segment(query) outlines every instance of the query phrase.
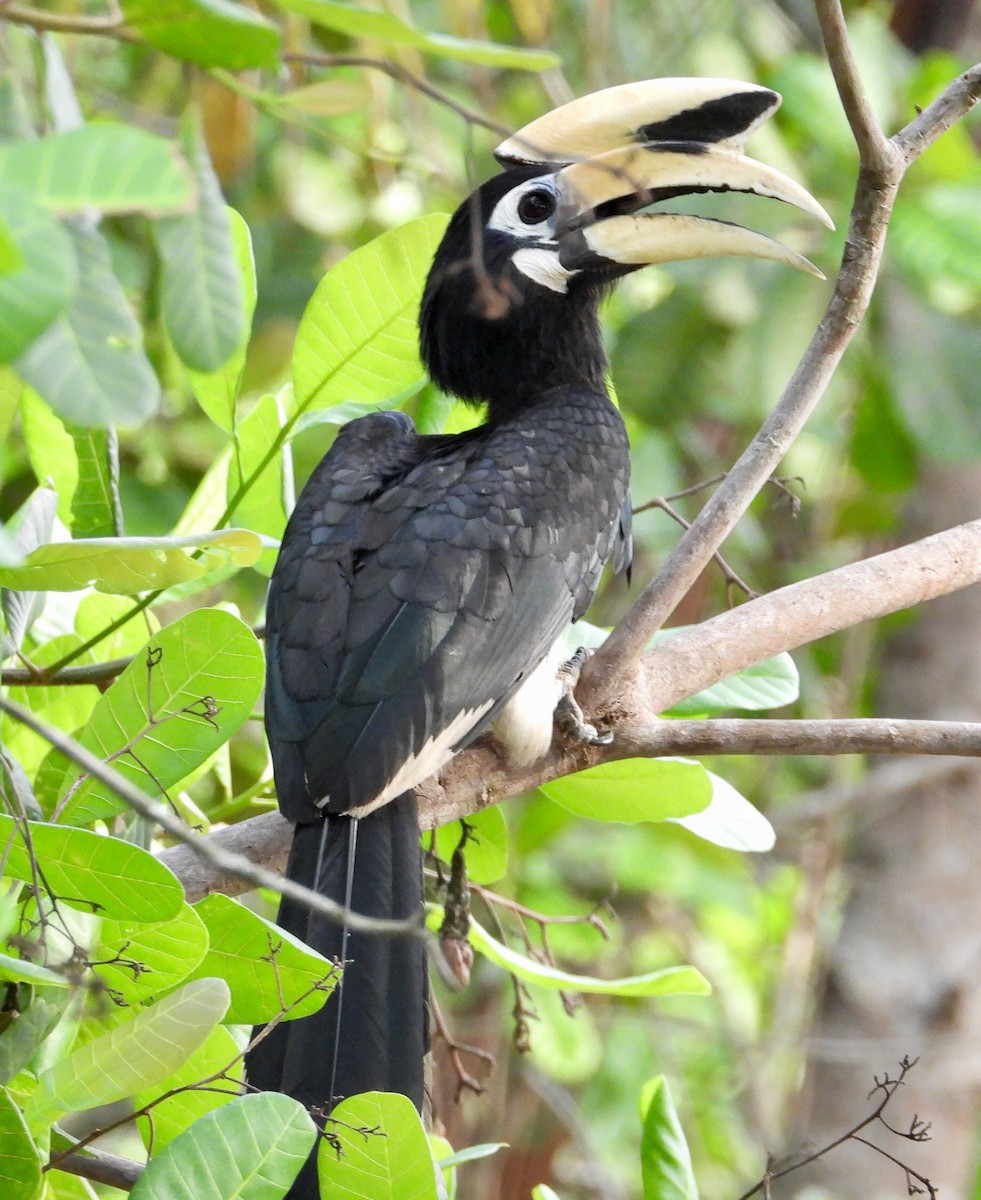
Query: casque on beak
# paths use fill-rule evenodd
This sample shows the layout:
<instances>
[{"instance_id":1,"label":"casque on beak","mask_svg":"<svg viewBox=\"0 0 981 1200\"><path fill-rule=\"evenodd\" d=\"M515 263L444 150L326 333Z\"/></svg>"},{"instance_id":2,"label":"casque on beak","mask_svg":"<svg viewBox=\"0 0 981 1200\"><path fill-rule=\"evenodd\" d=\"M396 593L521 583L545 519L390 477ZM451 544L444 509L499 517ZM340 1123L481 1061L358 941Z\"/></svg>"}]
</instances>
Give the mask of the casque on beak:
<instances>
[{"instance_id":1,"label":"casque on beak","mask_svg":"<svg viewBox=\"0 0 981 1200\"><path fill-rule=\"evenodd\" d=\"M617 275L650 264L696 258L741 255L778 261L824 278L808 260L780 242L732 223L678 213L640 213L643 208L684 194L735 191L783 200L834 228L826 211L805 189L784 174L743 154L744 141L780 104L780 95L761 86L720 79L660 79L614 87L573 101L539 118L502 143L495 152L501 163L552 165L558 202L555 231L561 266L572 271L606 268Z\"/></svg>"}]
</instances>

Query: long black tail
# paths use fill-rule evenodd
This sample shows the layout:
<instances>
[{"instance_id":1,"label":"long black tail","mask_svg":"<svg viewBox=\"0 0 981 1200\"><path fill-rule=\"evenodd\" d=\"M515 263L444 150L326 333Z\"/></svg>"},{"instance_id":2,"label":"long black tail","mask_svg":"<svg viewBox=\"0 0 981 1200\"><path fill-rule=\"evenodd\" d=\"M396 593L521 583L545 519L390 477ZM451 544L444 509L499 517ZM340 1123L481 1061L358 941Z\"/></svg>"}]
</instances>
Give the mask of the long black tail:
<instances>
[{"instance_id":1,"label":"long black tail","mask_svg":"<svg viewBox=\"0 0 981 1200\"><path fill-rule=\"evenodd\" d=\"M345 945L343 927L284 897L277 923L330 959L346 960L342 988L336 989L318 1014L280 1023L247 1057L247 1079L259 1089L280 1091L324 1112L340 1099L370 1090L401 1092L422 1108L424 1084L424 1057L428 1049L428 988L424 945L420 939L350 931ZM297 825L286 875L365 916L402 919L422 913L422 871L416 801L409 792L358 821L342 816L327 816L327 824ZM316 1174L310 1161L298 1178L287 1200L317 1200Z\"/></svg>"}]
</instances>

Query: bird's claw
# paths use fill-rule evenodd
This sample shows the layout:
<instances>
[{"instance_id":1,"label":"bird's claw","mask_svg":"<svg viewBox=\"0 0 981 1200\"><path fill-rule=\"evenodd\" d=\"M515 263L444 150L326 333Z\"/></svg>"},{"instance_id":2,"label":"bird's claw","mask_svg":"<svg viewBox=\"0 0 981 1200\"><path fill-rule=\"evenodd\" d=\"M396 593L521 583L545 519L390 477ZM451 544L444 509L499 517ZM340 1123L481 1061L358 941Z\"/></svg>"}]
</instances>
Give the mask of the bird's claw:
<instances>
[{"instance_id":1,"label":"bird's claw","mask_svg":"<svg viewBox=\"0 0 981 1200\"><path fill-rule=\"evenodd\" d=\"M601 731L585 719L584 713L573 695L583 667L594 651L586 647L579 647L571 658L559 668L558 675L563 687L563 692L556 705L554 716L555 725L568 739L579 744L603 746L611 744L615 739L611 731Z\"/></svg>"}]
</instances>

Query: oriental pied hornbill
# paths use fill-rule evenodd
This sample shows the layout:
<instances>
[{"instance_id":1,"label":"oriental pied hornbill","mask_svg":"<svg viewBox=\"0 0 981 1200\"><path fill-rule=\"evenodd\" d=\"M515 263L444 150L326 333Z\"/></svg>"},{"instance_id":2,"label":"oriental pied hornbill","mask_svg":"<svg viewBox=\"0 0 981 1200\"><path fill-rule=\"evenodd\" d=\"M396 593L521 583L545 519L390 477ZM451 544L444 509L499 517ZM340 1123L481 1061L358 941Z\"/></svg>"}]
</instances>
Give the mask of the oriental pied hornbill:
<instances>
[{"instance_id":1,"label":"oriental pied hornbill","mask_svg":"<svg viewBox=\"0 0 981 1200\"><path fill-rule=\"evenodd\" d=\"M742 155L745 139L780 103L766 88L724 80L666 79L617 87L573 102L541 118L497 148L504 170L479 188L455 213L433 262L420 309L420 350L433 381L450 394L488 406L486 424L456 436L420 436L402 412L376 413L347 424L311 477L286 530L268 600L266 722L281 810L297 826L287 874L362 914L403 918L421 911L421 867L414 787L479 735L491 729L511 759L528 763L548 750L558 693L556 648L566 627L586 611L608 559L619 572L630 560L627 439L622 419L607 395L597 305L612 282L645 264L719 255L751 255L817 271L792 250L737 225L685 215L638 210L688 193L733 190L778 197L830 223L818 203L789 178ZM419 939L350 934L287 899L279 923L327 955L348 960L342 985L319 1014L278 1025L249 1055L249 1082L288 1093L324 1113L339 1098L370 1089L400 1091L421 1107L427 1032L425 955ZM290 1195L316 1196L309 1171Z\"/></svg>"}]
</instances>

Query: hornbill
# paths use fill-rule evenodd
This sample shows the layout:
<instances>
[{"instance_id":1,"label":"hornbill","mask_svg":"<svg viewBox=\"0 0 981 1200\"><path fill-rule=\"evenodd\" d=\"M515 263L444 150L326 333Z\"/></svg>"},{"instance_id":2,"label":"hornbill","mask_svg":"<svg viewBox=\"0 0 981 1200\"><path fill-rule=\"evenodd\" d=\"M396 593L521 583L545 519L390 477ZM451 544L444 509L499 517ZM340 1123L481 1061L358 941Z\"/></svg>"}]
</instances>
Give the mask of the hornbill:
<instances>
[{"instance_id":1,"label":"hornbill","mask_svg":"<svg viewBox=\"0 0 981 1200\"><path fill-rule=\"evenodd\" d=\"M780 103L767 88L725 80L665 79L616 87L572 102L537 120L497 147L503 170L464 202L450 221L425 285L419 317L421 356L433 381L447 393L487 406L485 423L465 434L421 436L403 412L376 412L344 426L302 492L283 539L268 598L266 722L280 807L296 828L287 875L362 914L393 919L419 914L423 900L415 787L488 729L514 762L530 763L550 746L563 632L587 610L608 559L618 572L630 565L629 459L625 425L607 393L597 305L613 281L646 264L708 256L751 255L819 272L789 248L735 225L683 214L640 210L688 193L733 190L776 197L828 221L819 204L787 177L742 155L745 139ZM402 1092L421 1108L428 1036L426 967L421 940L347 931L285 899L278 922L322 953L346 961L342 983L317 1015L279 1024L249 1054L248 1081L260 1088L284 1091L324 1114L340 1098L373 1089ZM311 1167L290 1193L297 1200L317 1196Z\"/></svg>"}]
</instances>

